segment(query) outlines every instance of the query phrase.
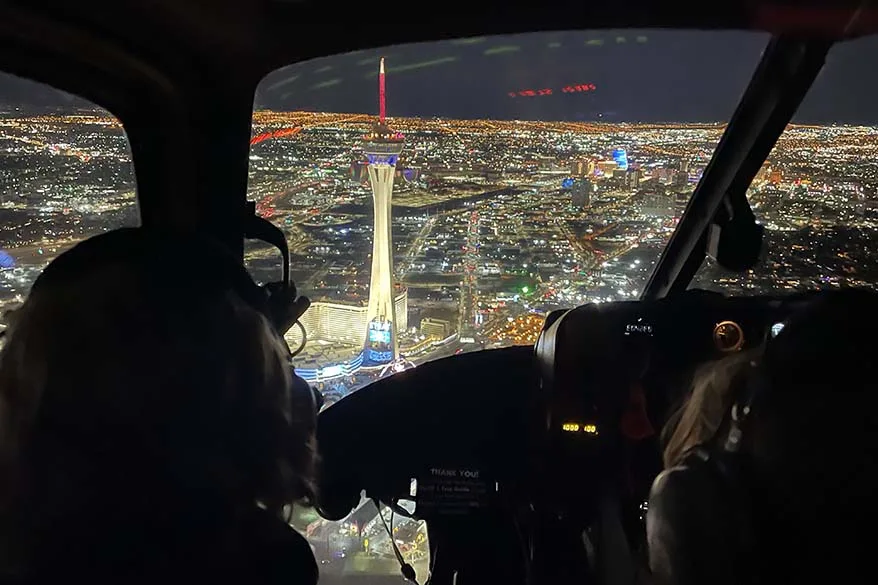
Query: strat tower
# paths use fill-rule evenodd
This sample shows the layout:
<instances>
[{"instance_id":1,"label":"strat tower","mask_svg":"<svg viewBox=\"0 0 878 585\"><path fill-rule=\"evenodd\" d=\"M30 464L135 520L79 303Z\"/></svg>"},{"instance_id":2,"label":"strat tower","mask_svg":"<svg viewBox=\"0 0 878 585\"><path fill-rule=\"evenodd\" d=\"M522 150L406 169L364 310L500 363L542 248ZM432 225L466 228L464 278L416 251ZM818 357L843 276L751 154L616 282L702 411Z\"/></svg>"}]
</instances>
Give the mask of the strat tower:
<instances>
[{"instance_id":1,"label":"strat tower","mask_svg":"<svg viewBox=\"0 0 878 585\"><path fill-rule=\"evenodd\" d=\"M403 147L403 135L388 128L385 116L385 81L384 58L381 58L379 73L379 119L364 139L363 149L366 157L373 198L374 218L372 259L370 289L366 320L367 328L364 351L364 364L373 365L390 363L398 359L397 321L393 277L391 234L391 200L397 161Z\"/></svg>"}]
</instances>

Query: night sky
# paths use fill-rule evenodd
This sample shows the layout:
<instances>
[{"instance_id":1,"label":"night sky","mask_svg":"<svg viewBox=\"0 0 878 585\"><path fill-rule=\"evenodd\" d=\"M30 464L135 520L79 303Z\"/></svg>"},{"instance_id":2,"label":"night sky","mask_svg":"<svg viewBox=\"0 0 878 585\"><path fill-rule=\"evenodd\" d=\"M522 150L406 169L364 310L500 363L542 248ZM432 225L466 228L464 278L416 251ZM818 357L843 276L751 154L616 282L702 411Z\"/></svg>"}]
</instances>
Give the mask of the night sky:
<instances>
[{"instance_id":1,"label":"night sky","mask_svg":"<svg viewBox=\"0 0 878 585\"><path fill-rule=\"evenodd\" d=\"M270 74L257 90L256 107L273 109L368 113L377 113L377 66L379 56L386 56L388 116L630 122L701 122L728 121L768 41L766 33L637 30L535 33L415 44L338 55L289 66ZM831 51L827 64L795 118L798 123L878 124L878 81L869 71L878 56L878 36L840 44ZM69 106L76 103L56 92L8 77L0 77L0 105ZM510 92L551 89L551 95L510 97ZM562 87L592 83L594 91L563 93Z\"/></svg>"}]
</instances>

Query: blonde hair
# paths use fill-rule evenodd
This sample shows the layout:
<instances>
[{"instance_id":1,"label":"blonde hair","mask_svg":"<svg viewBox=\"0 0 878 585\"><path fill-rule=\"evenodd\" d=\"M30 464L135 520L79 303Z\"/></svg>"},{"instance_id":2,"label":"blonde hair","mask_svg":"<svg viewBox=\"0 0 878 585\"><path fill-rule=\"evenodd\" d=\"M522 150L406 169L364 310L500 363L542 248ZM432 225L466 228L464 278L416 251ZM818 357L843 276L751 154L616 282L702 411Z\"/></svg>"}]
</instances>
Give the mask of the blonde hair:
<instances>
[{"instance_id":1,"label":"blonde hair","mask_svg":"<svg viewBox=\"0 0 878 585\"><path fill-rule=\"evenodd\" d=\"M753 358L753 352L740 352L728 357L702 365L694 374L691 394L683 406L671 417L674 425L670 430L670 435L666 442L663 454L664 466L668 468L679 465L692 449L708 442L716 436L732 407L736 396L740 376Z\"/></svg>"},{"instance_id":2,"label":"blonde hair","mask_svg":"<svg viewBox=\"0 0 878 585\"><path fill-rule=\"evenodd\" d=\"M279 515L287 505L313 494L315 412L292 391L289 351L263 316L230 290L203 290L195 274L183 282L173 277L164 282L140 268L119 263L92 269L68 281L34 290L10 321L0 359L0 540L14 540L30 531L36 540L77 506L97 505L108 493L152 494L155 486L243 508L257 505Z\"/></svg>"}]
</instances>

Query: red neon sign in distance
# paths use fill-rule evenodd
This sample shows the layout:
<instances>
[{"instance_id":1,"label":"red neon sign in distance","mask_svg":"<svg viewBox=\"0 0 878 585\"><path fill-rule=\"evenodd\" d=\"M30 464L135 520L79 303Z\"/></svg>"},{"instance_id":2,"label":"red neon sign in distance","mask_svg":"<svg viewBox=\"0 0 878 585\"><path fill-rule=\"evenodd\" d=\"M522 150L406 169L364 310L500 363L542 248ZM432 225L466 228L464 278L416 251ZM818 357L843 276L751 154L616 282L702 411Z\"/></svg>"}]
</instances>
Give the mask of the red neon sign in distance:
<instances>
[{"instance_id":1,"label":"red neon sign in distance","mask_svg":"<svg viewBox=\"0 0 878 585\"><path fill-rule=\"evenodd\" d=\"M583 84L566 86L560 90L564 93L570 93L585 92L594 91L597 87L593 84Z\"/></svg>"},{"instance_id":2,"label":"red neon sign in distance","mask_svg":"<svg viewBox=\"0 0 878 585\"><path fill-rule=\"evenodd\" d=\"M557 92L552 88L542 88L540 89L525 89L516 91L508 92L509 97L537 97L553 95ZM568 85L561 88L560 93L578 93L596 91L596 85L591 83L587 83L585 84Z\"/></svg>"}]
</instances>

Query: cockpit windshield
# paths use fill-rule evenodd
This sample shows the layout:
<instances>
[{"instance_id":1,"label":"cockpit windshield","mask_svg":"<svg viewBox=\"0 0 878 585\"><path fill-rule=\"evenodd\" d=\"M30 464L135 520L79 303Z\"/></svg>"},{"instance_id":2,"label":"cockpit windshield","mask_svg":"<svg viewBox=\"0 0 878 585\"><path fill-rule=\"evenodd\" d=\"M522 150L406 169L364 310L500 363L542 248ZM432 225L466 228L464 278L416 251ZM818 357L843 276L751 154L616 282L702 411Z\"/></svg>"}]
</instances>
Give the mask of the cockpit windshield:
<instances>
[{"instance_id":1,"label":"cockpit windshield","mask_svg":"<svg viewBox=\"0 0 878 585\"><path fill-rule=\"evenodd\" d=\"M271 219L289 235L295 282L314 302L302 320L309 342L298 360L298 373L323 390L329 403L379 377L456 353L535 342L546 313L556 308L637 297L670 236L749 79L767 41L766 34L627 30L540 33L413 44L337 55L288 66L267 76L258 87L254 109L248 194L262 216ZM247 251L248 266L258 279L269 281L279 270L275 251L253 245ZM298 344L300 332L294 329L289 340Z\"/></svg>"}]
</instances>

